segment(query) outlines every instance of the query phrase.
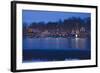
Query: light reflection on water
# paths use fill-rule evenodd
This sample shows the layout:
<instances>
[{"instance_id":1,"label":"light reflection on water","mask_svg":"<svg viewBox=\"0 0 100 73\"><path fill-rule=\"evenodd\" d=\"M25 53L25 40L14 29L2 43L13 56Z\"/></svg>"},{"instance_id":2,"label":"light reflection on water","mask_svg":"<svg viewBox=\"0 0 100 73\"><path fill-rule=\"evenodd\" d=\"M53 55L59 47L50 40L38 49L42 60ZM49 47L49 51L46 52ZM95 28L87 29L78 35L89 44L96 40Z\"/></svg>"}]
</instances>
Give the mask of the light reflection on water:
<instances>
[{"instance_id":1,"label":"light reflection on water","mask_svg":"<svg viewBox=\"0 0 100 73\"><path fill-rule=\"evenodd\" d=\"M71 49L69 50L74 49L85 50L89 50L90 48L90 39L86 38L25 38L23 41L23 49L63 49L68 50Z\"/></svg>"}]
</instances>

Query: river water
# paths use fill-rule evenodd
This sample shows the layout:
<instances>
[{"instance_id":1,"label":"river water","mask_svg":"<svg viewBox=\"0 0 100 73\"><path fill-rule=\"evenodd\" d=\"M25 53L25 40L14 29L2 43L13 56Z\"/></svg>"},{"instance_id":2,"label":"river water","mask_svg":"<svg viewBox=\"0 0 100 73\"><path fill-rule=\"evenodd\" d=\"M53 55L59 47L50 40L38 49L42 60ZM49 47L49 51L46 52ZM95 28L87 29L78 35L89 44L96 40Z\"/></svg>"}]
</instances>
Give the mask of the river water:
<instances>
[{"instance_id":1,"label":"river water","mask_svg":"<svg viewBox=\"0 0 100 73\"><path fill-rule=\"evenodd\" d=\"M23 49L59 49L57 50L62 49L70 50L73 49L85 50L89 50L90 48L90 40L87 38L67 38L69 39L63 38L26 38L25 40L24 38L23 45Z\"/></svg>"},{"instance_id":2,"label":"river water","mask_svg":"<svg viewBox=\"0 0 100 73\"><path fill-rule=\"evenodd\" d=\"M58 60L56 61L61 60L65 60L70 58L71 59L90 59L90 49L91 51L90 47L91 49L90 44L90 39L88 38L53 38L50 37L46 38L27 38L23 39L23 62L26 61L34 61L32 62L37 61L35 62L42 61L49 61L49 60L51 61Z\"/></svg>"}]
</instances>

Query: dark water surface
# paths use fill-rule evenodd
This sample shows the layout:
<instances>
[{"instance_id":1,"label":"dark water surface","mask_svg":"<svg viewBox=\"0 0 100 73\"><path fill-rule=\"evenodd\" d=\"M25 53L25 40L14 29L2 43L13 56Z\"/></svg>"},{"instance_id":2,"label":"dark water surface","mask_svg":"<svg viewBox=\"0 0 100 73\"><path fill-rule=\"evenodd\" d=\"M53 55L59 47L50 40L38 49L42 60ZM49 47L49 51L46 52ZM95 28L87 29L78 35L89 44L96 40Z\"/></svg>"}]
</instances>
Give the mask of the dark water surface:
<instances>
[{"instance_id":1,"label":"dark water surface","mask_svg":"<svg viewBox=\"0 0 100 73\"><path fill-rule=\"evenodd\" d=\"M72 60L80 60L89 59L91 58L90 53L91 55L90 48L91 48L90 45L90 39L88 38L53 38L47 37L49 38L27 38L23 39L23 62L38 62L43 61L41 62L48 61L57 61Z\"/></svg>"}]
</instances>

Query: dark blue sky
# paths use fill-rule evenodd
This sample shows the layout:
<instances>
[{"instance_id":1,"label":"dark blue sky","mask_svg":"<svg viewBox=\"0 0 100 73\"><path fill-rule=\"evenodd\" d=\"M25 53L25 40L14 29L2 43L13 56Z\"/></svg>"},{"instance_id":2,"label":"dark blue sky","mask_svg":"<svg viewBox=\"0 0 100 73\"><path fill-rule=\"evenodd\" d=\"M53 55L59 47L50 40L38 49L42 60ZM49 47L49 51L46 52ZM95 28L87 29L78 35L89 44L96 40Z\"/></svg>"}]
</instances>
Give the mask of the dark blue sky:
<instances>
[{"instance_id":1,"label":"dark blue sky","mask_svg":"<svg viewBox=\"0 0 100 73\"><path fill-rule=\"evenodd\" d=\"M35 22L47 22L51 21L54 22L59 20L60 18L62 20L67 19L73 17L79 17L83 19L83 18L90 17L90 13L84 13L70 12L63 12L49 11L42 11L28 10L23 10L22 13L22 21L30 24L30 23Z\"/></svg>"}]
</instances>

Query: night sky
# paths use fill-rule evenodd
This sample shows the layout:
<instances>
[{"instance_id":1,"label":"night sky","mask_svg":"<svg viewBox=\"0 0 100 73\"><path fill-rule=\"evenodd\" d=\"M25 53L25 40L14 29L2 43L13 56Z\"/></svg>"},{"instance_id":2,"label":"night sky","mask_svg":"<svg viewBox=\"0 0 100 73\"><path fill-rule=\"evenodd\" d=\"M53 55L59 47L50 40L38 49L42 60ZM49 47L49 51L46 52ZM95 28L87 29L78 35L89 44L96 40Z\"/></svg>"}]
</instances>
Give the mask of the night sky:
<instances>
[{"instance_id":1,"label":"night sky","mask_svg":"<svg viewBox=\"0 0 100 73\"><path fill-rule=\"evenodd\" d=\"M52 22L59 21L61 19L62 20L67 19L73 17L79 17L83 19L87 17L90 17L90 13L85 13L71 12L64 12L50 11L42 11L28 10L23 10L22 13L22 21L28 23L29 24L33 22L47 22L51 21Z\"/></svg>"}]
</instances>

